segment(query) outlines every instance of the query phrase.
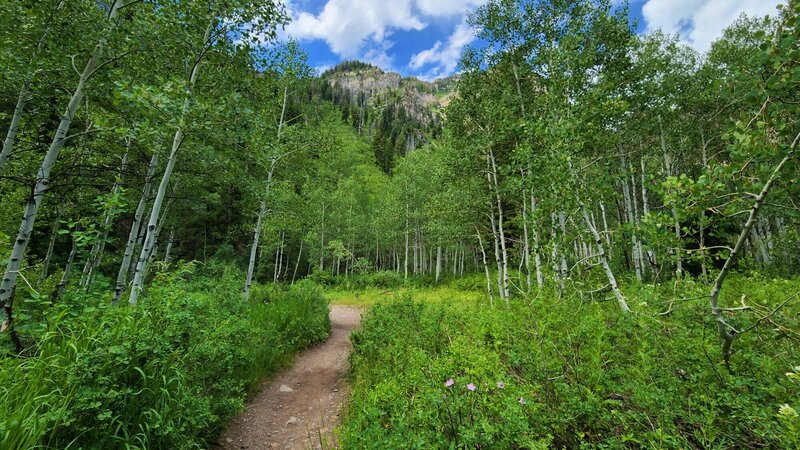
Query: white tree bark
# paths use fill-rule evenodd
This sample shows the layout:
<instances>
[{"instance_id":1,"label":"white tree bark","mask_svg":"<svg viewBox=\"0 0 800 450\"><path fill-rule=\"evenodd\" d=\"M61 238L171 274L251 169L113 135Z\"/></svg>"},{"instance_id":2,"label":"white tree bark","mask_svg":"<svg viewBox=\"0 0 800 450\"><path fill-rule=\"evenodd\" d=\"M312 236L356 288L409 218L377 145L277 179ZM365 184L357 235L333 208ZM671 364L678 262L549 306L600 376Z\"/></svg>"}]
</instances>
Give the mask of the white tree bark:
<instances>
[{"instance_id":1,"label":"white tree bark","mask_svg":"<svg viewBox=\"0 0 800 450\"><path fill-rule=\"evenodd\" d=\"M58 207L56 215L51 232L51 236L46 255L43 261L42 266L42 270L39 279L39 283L42 283L47 277L49 273L49 267L58 233L62 211L62 207Z\"/></svg>"},{"instance_id":2,"label":"white tree bark","mask_svg":"<svg viewBox=\"0 0 800 450\"><path fill-rule=\"evenodd\" d=\"M171 250L173 246L174 238L174 230L171 229L170 232L166 246L163 261L165 263L169 263L171 254Z\"/></svg>"},{"instance_id":3,"label":"white tree bark","mask_svg":"<svg viewBox=\"0 0 800 450\"><path fill-rule=\"evenodd\" d=\"M137 304L139 296L144 286L144 278L147 261L152 253L155 242L155 235L163 203L168 185L177 160L177 154L185 139L183 122L189 110L189 97L183 104L181 122L175 132L169 158L155 198L148 223L145 240L136 268L129 298L129 303L133 305ZM204 53L200 53L197 57L191 59L192 67L189 79L188 93L190 98L195 85ZM203 40L204 45L208 42L212 29L213 22L207 26Z\"/></svg>"},{"instance_id":4,"label":"white tree bark","mask_svg":"<svg viewBox=\"0 0 800 450\"><path fill-rule=\"evenodd\" d=\"M143 217L149 200L152 181L158 162L158 156L154 153L150 161L147 171L141 197L138 203L134 216L123 257L117 277L114 297L112 303L116 304L126 287L128 274L131 267L131 262L136 244L139 238L139 233Z\"/></svg>"},{"instance_id":5,"label":"white tree bark","mask_svg":"<svg viewBox=\"0 0 800 450\"><path fill-rule=\"evenodd\" d=\"M18 96L14 111L3 144L2 151L0 151L0 175L2 174L4 167L11 155L16 139L22 117L23 116L31 86L36 73L34 66L36 62L51 28L49 23L42 32L38 41L37 46L29 62L29 73L24 80ZM54 10L58 11L66 0L59 0L55 6Z\"/></svg>"},{"instance_id":6,"label":"white tree bark","mask_svg":"<svg viewBox=\"0 0 800 450\"><path fill-rule=\"evenodd\" d=\"M97 241L93 245L89 257L86 262L82 274L82 279L80 285L86 288L93 283L95 272L97 268L101 263L106 244L113 221L117 213L117 207L111 207L105 212L102 224L102 232ZM112 196L116 196L119 194L125 171L126 171L128 158L128 151L123 156L118 177L115 181L112 188ZM128 148L130 143L128 140Z\"/></svg>"},{"instance_id":7,"label":"white tree bark","mask_svg":"<svg viewBox=\"0 0 800 450\"><path fill-rule=\"evenodd\" d=\"M291 284L294 285L298 271L299 265L302 258L303 252L304 243L304 239L300 238L300 247L293 273Z\"/></svg>"},{"instance_id":8,"label":"white tree bark","mask_svg":"<svg viewBox=\"0 0 800 450\"><path fill-rule=\"evenodd\" d=\"M405 233L405 245L404 268L404 279L406 280L408 279L409 271L408 264L409 266L409 238L410 240L409 232L410 234L409 225L409 209L408 200L406 200L406 210Z\"/></svg>"},{"instance_id":9,"label":"white tree bark","mask_svg":"<svg viewBox=\"0 0 800 450\"><path fill-rule=\"evenodd\" d=\"M759 211L776 180L786 164L793 157L800 139L799 133L791 145L787 154L775 168L755 200L743 229L737 239L733 249L726 260L722 269L716 278L710 294L710 302L711 312L716 322L719 335L722 342L722 353L726 365L730 365L731 348L738 331L726 323L723 310L719 305L719 295L724 283L734 264L742 251L746 241L757 221Z\"/></svg>"},{"instance_id":10,"label":"white tree bark","mask_svg":"<svg viewBox=\"0 0 800 450\"><path fill-rule=\"evenodd\" d=\"M483 244L482 238L480 232L476 226L476 235L478 239L480 251L481 252L483 265L485 272L487 284L487 291L491 306L493 307L494 301L493 291L491 287L491 278L490 271L488 265L486 253Z\"/></svg>"},{"instance_id":11,"label":"white tree bark","mask_svg":"<svg viewBox=\"0 0 800 450\"><path fill-rule=\"evenodd\" d=\"M48 188L50 178L50 174L67 139L70 126L84 96L84 89L86 84L100 64L107 38L105 33L94 49L91 57L85 66L70 100L62 117L51 144L37 173L36 182L33 192L28 201L4 276L0 284L0 303L5 306L10 327L11 319L12 297L21 266L42 200ZM113 28L114 22L122 5L120 1L113 1L106 19L111 24L108 28Z\"/></svg>"},{"instance_id":12,"label":"white tree bark","mask_svg":"<svg viewBox=\"0 0 800 450\"><path fill-rule=\"evenodd\" d=\"M493 150L489 149L489 157L491 164L491 172L496 200L498 215L498 226L500 245L502 253L502 275L503 297L507 305L510 296L509 289L508 255L504 227L504 216L499 186L496 161L495 160Z\"/></svg>"},{"instance_id":13,"label":"white tree bark","mask_svg":"<svg viewBox=\"0 0 800 450\"><path fill-rule=\"evenodd\" d=\"M638 245L635 230L635 222L630 189L627 178L622 179L623 196L625 204L626 215L628 223L631 228L631 259L633 263L637 280L637 281L641 282L643 278L642 275L641 262L639 258Z\"/></svg>"},{"instance_id":14,"label":"white tree bark","mask_svg":"<svg viewBox=\"0 0 800 450\"><path fill-rule=\"evenodd\" d=\"M532 282L530 262L530 245L528 229L527 196L527 190L523 188L522 191L522 211L523 233L523 255L522 259L525 266L526 278L527 293L530 293L532 288ZM523 174L523 184L524 182L524 172Z\"/></svg>"},{"instance_id":15,"label":"white tree bark","mask_svg":"<svg viewBox=\"0 0 800 450\"><path fill-rule=\"evenodd\" d=\"M675 256L675 263L676 275L679 279L683 274L682 253L682 235L679 216L677 206L673 200L671 208L671 212L673 217L674 227L674 231L676 239L676 247L673 251L673 255ZM660 139L666 172L668 177L672 177L672 159L667 150L665 135L663 129L661 117L659 116Z\"/></svg>"}]
</instances>

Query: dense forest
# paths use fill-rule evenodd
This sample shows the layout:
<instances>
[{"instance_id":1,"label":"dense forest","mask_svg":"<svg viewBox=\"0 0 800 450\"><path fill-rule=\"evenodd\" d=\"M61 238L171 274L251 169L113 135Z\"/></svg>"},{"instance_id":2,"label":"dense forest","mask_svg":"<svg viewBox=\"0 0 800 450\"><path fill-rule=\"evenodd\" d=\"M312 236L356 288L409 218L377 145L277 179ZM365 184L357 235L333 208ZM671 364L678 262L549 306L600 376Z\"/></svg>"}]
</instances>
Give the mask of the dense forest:
<instances>
[{"instance_id":1,"label":"dense forest","mask_svg":"<svg viewBox=\"0 0 800 450\"><path fill-rule=\"evenodd\" d=\"M788 0L776 17L740 17L703 55L664 33L637 34L625 6L610 0L491 0L469 16L480 43L463 51L459 75L427 83L351 60L321 74L314 71L298 41L277 39L289 17L283 4L272 0L0 0L0 124L4 138L0 162L0 304L5 308L0 334L0 448L211 448L262 380L291 363L292 356L329 335L328 302L366 302L363 326L352 336L352 394L335 442L315 445L350 448L792 448L800 447L800 120L800 1Z\"/></svg>"}]
</instances>

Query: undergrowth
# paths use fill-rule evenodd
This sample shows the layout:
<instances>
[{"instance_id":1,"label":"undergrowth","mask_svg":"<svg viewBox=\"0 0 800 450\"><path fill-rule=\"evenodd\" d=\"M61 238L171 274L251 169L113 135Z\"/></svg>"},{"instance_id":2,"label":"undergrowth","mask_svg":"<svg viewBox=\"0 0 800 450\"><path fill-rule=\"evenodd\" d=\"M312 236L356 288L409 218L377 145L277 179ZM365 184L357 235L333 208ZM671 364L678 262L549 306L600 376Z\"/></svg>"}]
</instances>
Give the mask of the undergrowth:
<instances>
[{"instance_id":1,"label":"undergrowth","mask_svg":"<svg viewBox=\"0 0 800 450\"><path fill-rule=\"evenodd\" d=\"M173 449L206 448L215 441L228 419L241 410L246 396L262 378L287 363L294 352L328 336L330 329L327 305L318 287L308 282L244 303L240 297L242 274L228 267L218 272L189 265L158 275L139 306L111 307L107 296L96 292L68 292L58 304L30 300L21 311L18 328L28 346L22 355L10 355L0 358L0 449L53 448L113 449L120 448L152 448Z\"/></svg>"},{"instance_id":2,"label":"undergrowth","mask_svg":"<svg viewBox=\"0 0 800 450\"><path fill-rule=\"evenodd\" d=\"M713 321L709 318L705 285L690 280L674 285L625 285L634 314L622 315L614 302L581 297L578 292L561 297L547 291L530 304L514 301L511 309L470 301L421 302L407 298L376 304L352 338L355 348L352 356L353 396L340 434L346 448L799 448L800 377L799 302L791 302L736 341L731 373L722 364ZM800 290L800 282L736 277L726 287L726 304L736 306L744 293L753 310L729 319L743 330Z\"/></svg>"}]
</instances>

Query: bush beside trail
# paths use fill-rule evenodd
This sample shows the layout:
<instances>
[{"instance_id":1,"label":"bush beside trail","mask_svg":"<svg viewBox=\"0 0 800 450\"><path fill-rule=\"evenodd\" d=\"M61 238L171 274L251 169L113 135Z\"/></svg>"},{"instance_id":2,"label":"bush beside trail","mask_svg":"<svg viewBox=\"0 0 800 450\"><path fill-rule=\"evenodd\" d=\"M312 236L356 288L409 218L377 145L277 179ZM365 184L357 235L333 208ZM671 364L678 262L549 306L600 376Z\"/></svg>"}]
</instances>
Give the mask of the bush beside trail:
<instances>
[{"instance_id":1,"label":"bush beside trail","mask_svg":"<svg viewBox=\"0 0 800 450\"><path fill-rule=\"evenodd\" d=\"M26 337L25 315L45 319L28 322L38 324L25 356L0 358L0 448L206 448L216 439L228 419L241 410L246 396L264 377L288 363L295 352L327 337L330 331L327 303L316 286L305 282L244 305L240 294L242 277L238 271L227 268L217 275L186 266L158 276L144 299L137 307L111 307L105 296L94 293L68 293L59 304L30 304L20 319L19 333Z\"/></svg>"},{"instance_id":2,"label":"bush beside trail","mask_svg":"<svg viewBox=\"0 0 800 450\"><path fill-rule=\"evenodd\" d=\"M353 400L343 426L342 443L349 448L798 448L800 428L796 410L800 410L800 341L789 330L799 329L798 303L788 304L770 319L777 325L766 324L736 340L732 374L722 365L713 321L708 316L704 285L687 280L678 287L686 300L676 299L672 286L633 285L625 286L637 314L623 315L613 303L574 298L559 301L556 295L541 295L532 306L515 302L510 310L467 302L416 302L410 299L376 304L352 339L356 348L351 358L354 384ZM731 281L730 292L748 292L752 304L767 311L800 291L800 282L755 280L741 277ZM755 323L755 314L750 319L740 316L742 330Z\"/></svg>"}]
</instances>

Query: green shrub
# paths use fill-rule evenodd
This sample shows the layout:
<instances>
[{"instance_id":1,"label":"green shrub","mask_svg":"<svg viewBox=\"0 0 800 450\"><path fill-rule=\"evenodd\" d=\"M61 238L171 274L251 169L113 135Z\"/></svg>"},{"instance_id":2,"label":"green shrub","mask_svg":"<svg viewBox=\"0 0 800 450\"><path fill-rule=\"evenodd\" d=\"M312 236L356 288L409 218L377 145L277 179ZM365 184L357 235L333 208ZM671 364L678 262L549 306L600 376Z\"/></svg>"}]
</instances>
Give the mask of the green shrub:
<instances>
[{"instance_id":1,"label":"green shrub","mask_svg":"<svg viewBox=\"0 0 800 450\"><path fill-rule=\"evenodd\" d=\"M342 428L342 443L351 448L797 448L798 383L785 373L799 363L800 343L791 330L799 329L798 304L784 308L771 318L782 327L767 325L736 339L732 374L722 365L713 321L708 316L705 285L691 281L665 286L632 285L624 287L636 314L623 315L613 302L597 302L571 295L560 301L551 293L542 294L531 307L517 303L509 310L466 302L447 304L421 304L406 300L376 305L352 338L355 348L351 358L354 384L352 400ZM726 288L725 303L734 307L742 293L747 293L752 307L766 312L800 290L800 281L753 281L736 276ZM742 329L754 323L755 315L746 313L729 319Z\"/></svg>"},{"instance_id":2,"label":"green shrub","mask_svg":"<svg viewBox=\"0 0 800 450\"><path fill-rule=\"evenodd\" d=\"M240 295L241 273L226 268L219 279L198 276L191 267L180 267L176 271L159 275L138 307L112 307L95 295L69 293L46 313L45 331L36 336L36 347L31 350L33 356L24 358L8 357L0 360L0 448L171 448L206 448L223 429L225 421L242 409L245 396L266 375L286 364L294 352L326 337L330 329L327 306L318 288L306 282L273 296L268 303L254 301L244 305Z\"/></svg>"}]
</instances>

